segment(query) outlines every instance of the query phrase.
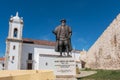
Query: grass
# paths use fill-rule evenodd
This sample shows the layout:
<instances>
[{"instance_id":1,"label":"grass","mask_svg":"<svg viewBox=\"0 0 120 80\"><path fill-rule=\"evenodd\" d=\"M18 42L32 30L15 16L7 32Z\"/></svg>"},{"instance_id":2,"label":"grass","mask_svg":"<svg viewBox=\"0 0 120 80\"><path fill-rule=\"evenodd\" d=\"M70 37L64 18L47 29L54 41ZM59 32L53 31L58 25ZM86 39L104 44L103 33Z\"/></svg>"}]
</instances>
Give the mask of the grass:
<instances>
[{"instance_id":1,"label":"grass","mask_svg":"<svg viewBox=\"0 0 120 80\"><path fill-rule=\"evenodd\" d=\"M87 77L85 77L77 80L120 80L120 70L96 70L97 72L98 73Z\"/></svg>"}]
</instances>

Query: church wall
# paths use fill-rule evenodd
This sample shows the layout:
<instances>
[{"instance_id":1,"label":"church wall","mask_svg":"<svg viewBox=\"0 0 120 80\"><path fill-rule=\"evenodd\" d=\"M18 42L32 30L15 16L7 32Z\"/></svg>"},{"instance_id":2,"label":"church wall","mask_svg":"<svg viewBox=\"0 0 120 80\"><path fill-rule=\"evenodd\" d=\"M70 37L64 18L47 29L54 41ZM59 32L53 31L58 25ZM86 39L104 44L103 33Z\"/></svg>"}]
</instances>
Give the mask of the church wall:
<instances>
[{"instance_id":1,"label":"church wall","mask_svg":"<svg viewBox=\"0 0 120 80\"><path fill-rule=\"evenodd\" d=\"M8 65L8 70L11 70L18 69L18 65L19 61L18 60L19 56L18 52L19 54L19 47L20 43L18 42L10 42L10 46L9 49L10 47L9 56L8 63L9 67ZM15 46L15 49L12 48Z\"/></svg>"},{"instance_id":2,"label":"church wall","mask_svg":"<svg viewBox=\"0 0 120 80\"><path fill-rule=\"evenodd\" d=\"M49 57L45 56L47 57L43 56L39 56L39 69L42 70L54 70L54 64L55 58L53 57Z\"/></svg>"},{"instance_id":3,"label":"church wall","mask_svg":"<svg viewBox=\"0 0 120 80\"><path fill-rule=\"evenodd\" d=\"M50 46L39 45L33 44L29 44L23 43L22 51L21 58L21 69L27 69L27 65L28 55L30 53L32 53L33 64L32 68L33 66L33 70L35 66L34 67L35 62L36 64L37 58L33 56L37 55L34 50L35 48L42 49L54 49L54 47ZM41 52L44 54L44 52L40 51ZM47 53L49 52L48 50ZM39 55L38 54L38 56L39 56Z\"/></svg>"},{"instance_id":4,"label":"church wall","mask_svg":"<svg viewBox=\"0 0 120 80\"><path fill-rule=\"evenodd\" d=\"M88 50L86 59L87 59L86 67L90 68L101 69L120 69L120 16L119 14L108 27L102 34L98 39L89 50Z\"/></svg>"},{"instance_id":5,"label":"church wall","mask_svg":"<svg viewBox=\"0 0 120 80\"><path fill-rule=\"evenodd\" d=\"M35 52L34 59L36 59L35 62L34 67L35 65L35 69L48 69L46 68L51 69L53 68L52 62L55 62L53 61L54 59L55 58L50 56L58 56L59 54L59 53L54 51L54 47L53 49L45 48L34 48L34 54Z\"/></svg>"},{"instance_id":6,"label":"church wall","mask_svg":"<svg viewBox=\"0 0 120 80\"><path fill-rule=\"evenodd\" d=\"M34 52L34 46L30 44L31 45L25 44L23 43L22 47L21 60L21 69L27 69L27 66L28 54L31 53L33 54Z\"/></svg>"},{"instance_id":7,"label":"church wall","mask_svg":"<svg viewBox=\"0 0 120 80\"><path fill-rule=\"evenodd\" d=\"M3 63L4 65L4 61L0 61L0 70L4 70Z\"/></svg>"}]
</instances>

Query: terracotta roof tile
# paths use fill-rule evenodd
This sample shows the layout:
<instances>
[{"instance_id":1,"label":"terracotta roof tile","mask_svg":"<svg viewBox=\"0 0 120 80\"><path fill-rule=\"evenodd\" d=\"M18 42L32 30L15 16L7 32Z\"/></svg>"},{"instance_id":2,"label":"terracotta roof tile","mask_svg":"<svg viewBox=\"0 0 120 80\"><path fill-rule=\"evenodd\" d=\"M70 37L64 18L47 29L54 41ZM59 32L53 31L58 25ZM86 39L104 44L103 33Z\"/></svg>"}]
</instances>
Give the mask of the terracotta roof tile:
<instances>
[{"instance_id":1,"label":"terracotta roof tile","mask_svg":"<svg viewBox=\"0 0 120 80\"><path fill-rule=\"evenodd\" d=\"M51 46L55 46L55 44L56 42L44 40L36 40L25 38L23 39L23 43L33 44L42 45Z\"/></svg>"},{"instance_id":2,"label":"terracotta roof tile","mask_svg":"<svg viewBox=\"0 0 120 80\"><path fill-rule=\"evenodd\" d=\"M1 57L0 60L0 61L4 61L6 59Z\"/></svg>"}]
</instances>

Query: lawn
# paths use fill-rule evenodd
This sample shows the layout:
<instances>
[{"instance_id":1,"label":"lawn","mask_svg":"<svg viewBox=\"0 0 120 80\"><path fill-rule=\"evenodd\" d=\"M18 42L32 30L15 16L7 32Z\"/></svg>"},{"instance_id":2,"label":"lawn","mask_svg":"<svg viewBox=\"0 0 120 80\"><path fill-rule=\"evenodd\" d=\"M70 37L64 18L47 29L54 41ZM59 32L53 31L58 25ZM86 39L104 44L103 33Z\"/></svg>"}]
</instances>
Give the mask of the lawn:
<instances>
[{"instance_id":1,"label":"lawn","mask_svg":"<svg viewBox=\"0 0 120 80\"><path fill-rule=\"evenodd\" d=\"M98 73L87 77L85 77L77 80L120 80L120 70L96 70L97 72Z\"/></svg>"}]
</instances>

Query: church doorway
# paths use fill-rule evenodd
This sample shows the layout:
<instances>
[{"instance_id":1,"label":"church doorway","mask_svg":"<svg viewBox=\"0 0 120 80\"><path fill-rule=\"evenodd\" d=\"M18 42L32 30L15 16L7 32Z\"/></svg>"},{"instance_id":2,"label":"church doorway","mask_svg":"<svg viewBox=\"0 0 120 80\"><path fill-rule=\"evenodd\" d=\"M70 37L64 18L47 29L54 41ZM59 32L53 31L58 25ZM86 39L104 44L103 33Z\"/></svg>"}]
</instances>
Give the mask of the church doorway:
<instances>
[{"instance_id":1,"label":"church doorway","mask_svg":"<svg viewBox=\"0 0 120 80\"><path fill-rule=\"evenodd\" d=\"M27 63L27 68L28 70L32 70L32 63Z\"/></svg>"}]
</instances>

